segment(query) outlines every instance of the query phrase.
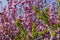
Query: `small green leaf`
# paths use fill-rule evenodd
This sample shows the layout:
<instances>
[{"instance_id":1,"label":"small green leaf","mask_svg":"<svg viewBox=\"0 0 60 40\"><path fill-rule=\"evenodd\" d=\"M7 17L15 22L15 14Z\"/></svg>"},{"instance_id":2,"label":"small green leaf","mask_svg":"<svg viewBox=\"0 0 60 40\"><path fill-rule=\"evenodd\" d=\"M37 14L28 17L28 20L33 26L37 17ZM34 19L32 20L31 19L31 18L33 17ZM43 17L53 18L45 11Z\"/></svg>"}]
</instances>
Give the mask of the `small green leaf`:
<instances>
[{"instance_id":1,"label":"small green leaf","mask_svg":"<svg viewBox=\"0 0 60 40\"><path fill-rule=\"evenodd\" d=\"M16 25L19 27L20 31L19 35L15 35L17 36L15 37L17 40L25 40L27 38L28 32L26 29L25 30L23 26L20 22L19 19L16 19ZM19 39L19 38L20 38L21 39Z\"/></svg>"},{"instance_id":2,"label":"small green leaf","mask_svg":"<svg viewBox=\"0 0 60 40\"><path fill-rule=\"evenodd\" d=\"M32 25L32 39L36 39L35 38L37 34L36 29L37 26L35 21Z\"/></svg>"},{"instance_id":3,"label":"small green leaf","mask_svg":"<svg viewBox=\"0 0 60 40\"><path fill-rule=\"evenodd\" d=\"M37 6L33 6L33 10L34 9L36 13L39 13L40 11Z\"/></svg>"},{"instance_id":4,"label":"small green leaf","mask_svg":"<svg viewBox=\"0 0 60 40\"><path fill-rule=\"evenodd\" d=\"M45 32L42 31L38 32L38 36L42 36L44 33Z\"/></svg>"},{"instance_id":5,"label":"small green leaf","mask_svg":"<svg viewBox=\"0 0 60 40\"><path fill-rule=\"evenodd\" d=\"M16 19L16 25L19 26L20 24L20 23L19 19Z\"/></svg>"},{"instance_id":6,"label":"small green leaf","mask_svg":"<svg viewBox=\"0 0 60 40\"><path fill-rule=\"evenodd\" d=\"M60 4L60 0L58 0L59 5Z\"/></svg>"},{"instance_id":7,"label":"small green leaf","mask_svg":"<svg viewBox=\"0 0 60 40\"><path fill-rule=\"evenodd\" d=\"M55 32L51 32L52 37L53 36L56 36L56 33Z\"/></svg>"}]
</instances>

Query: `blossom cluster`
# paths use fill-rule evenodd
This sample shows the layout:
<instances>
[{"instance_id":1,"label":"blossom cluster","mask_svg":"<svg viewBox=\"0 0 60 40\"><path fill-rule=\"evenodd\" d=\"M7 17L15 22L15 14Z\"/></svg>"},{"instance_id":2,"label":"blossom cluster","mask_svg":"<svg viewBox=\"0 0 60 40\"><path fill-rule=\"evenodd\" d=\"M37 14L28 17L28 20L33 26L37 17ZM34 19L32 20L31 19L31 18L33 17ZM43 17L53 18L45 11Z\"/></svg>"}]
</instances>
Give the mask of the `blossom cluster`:
<instances>
[{"instance_id":1,"label":"blossom cluster","mask_svg":"<svg viewBox=\"0 0 60 40\"><path fill-rule=\"evenodd\" d=\"M47 0L7 0L8 3L8 7L5 6L5 7L2 6L2 9L4 11L0 12L0 40L18 40L18 39L15 39L15 36L20 33L20 32L22 33L24 33L23 31L21 32L21 27L19 28L19 27L18 28L15 22L17 18L20 22L19 23L21 23L23 25L23 28L22 29L25 28L28 31L28 34L32 38L32 40L35 40L36 38L35 38L36 35L35 35L35 32L38 36L37 36L37 40L38 40L39 37L41 37L42 34L42 40L49 40L50 39L50 40L55 40L55 39L58 40L59 38L57 39L57 37L55 37L56 36L56 33L55 32L57 31L58 32L59 30L56 29L55 30L50 29L54 26L54 24L57 24L60 23L60 21L58 20L58 7L56 7L57 6L57 2L54 2L50 4L50 6L49 7L47 7ZM36 29L33 24L36 23ZM48 0L48 2L52 2L50 0ZM30 39L26 39L26 40L30 40ZM48 9L45 9L45 8L48 8ZM2 2L0 4L2 4ZM35 30L33 31L33 30ZM47 31L47 30L49 30ZM58 35L58 33L57 34ZM56 4L56 5L55 4ZM44 10L45 9L45 10ZM46 23L45 22L46 22ZM19 25L18 26L19 26ZM34 28L35 28L35 29ZM31 34L31 35L30 34ZM40 36L39 36L40 35ZM23 38L24 39L24 38ZM34 39L35 38L35 39ZM22 39L21 40L22 40Z\"/></svg>"}]
</instances>

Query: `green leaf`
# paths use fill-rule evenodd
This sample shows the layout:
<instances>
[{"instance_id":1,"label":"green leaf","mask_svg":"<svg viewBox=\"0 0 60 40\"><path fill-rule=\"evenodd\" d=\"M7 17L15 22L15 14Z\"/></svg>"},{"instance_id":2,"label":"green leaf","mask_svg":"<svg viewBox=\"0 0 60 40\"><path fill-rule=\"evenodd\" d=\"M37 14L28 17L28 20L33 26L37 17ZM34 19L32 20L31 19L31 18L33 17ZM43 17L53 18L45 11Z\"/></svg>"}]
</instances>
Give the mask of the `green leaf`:
<instances>
[{"instance_id":1,"label":"green leaf","mask_svg":"<svg viewBox=\"0 0 60 40\"><path fill-rule=\"evenodd\" d=\"M38 34L40 36L44 35L44 34L49 32L48 29L44 29L43 31L39 31Z\"/></svg>"},{"instance_id":2,"label":"green leaf","mask_svg":"<svg viewBox=\"0 0 60 40\"><path fill-rule=\"evenodd\" d=\"M49 20L48 15L47 17L45 13L42 13L40 17L41 20L48 25L49 25L49 23L48 18Z\"/></svg>"},{"instance_id":3,"label":"green leaf","mask_svg":"<svg viewBox=\"0 0 60 40\"><path fill-rule=\"evenodd\" d=\"M48 14L49 10L46 6L43 11L38 10L38 8L39 7L35 6L32 8L35 10L37 18L41 19L42 21L49 25L49 23L48 18L49 20L49 15Z\"/></svg>"},{"instance_id":4,"label":"green leaf","mask_svg":"<svg viewBox=\"0 0 60 40\"><path fill-rule=\"evenodd\" d=\"M38 36L42 36L44 33L45 32L42 31L38 32Z\"/></svg>"},{"instance_id":5,"label":"green leaf","mask_svg":"<svg viewBox=\"0 0 60 40\"><path fill-rule=\"evenodd\" d=\"M25 40L27 38L28 32L25 28L24 30L24 28L20 21L18 20L20 19L16 19L16 25L19 27L20 31L19 35L16 35L15 39L16 38L18 39L16 40ZM20 38L21 39L19 39L19 38Z\"/></svg>"},{"instance_id":6,"label":"green leaf","mask_svg":"<svg viewBox=\"0 0 60 40\"><path fill-rule=\"evenodd\" d=\"M58 28L60 28L60 24L54 24L52 27L53 31L54 30Z\"/></svg>"},{"instance_id":7,"label":"green leaf","mask_svg":"<svg viewBox=\"0 0 60 40\"><path fill-rule=\"evenodd\" d=\"M39 13L40 11L37 6L33 6L33 10L34 9L36 13Z\"/></svg>"},{"instance_id":8,"label":"green leaf","mask_svg":"<svg viewBox=\"0 0 60 40\"><path fill-rule=\"evenodd\" d=\"M56 33L52 31L51 34L52 36L56 36Z\"/></svg>"},{"instance_id":9,"label":"green leaf","mask_svg":"<svg viewBox=\"0 0 60 40\"><path fill-rule=\"evenodd\" d=\"M35 39L37 35L36 28L37 26L35 21L32 25L32 39Z\"/></svg>"},{"instance_id":10,"label":"green leaf","mask_svg":"<svg viewBox=\"0 0 60 40\"><path fill-rule=\"evenodd\" d=\"M60 4L60 0L58 0L59 5Z\"/></svg>"},{"instance_id":11,"label":"green leaf","mask_svg":"<svg viewBox=\"0 0 60 40\"><path fill-rule=\"evenodd\" d=\"M19 26L20 24L20 23L19 19L16 19L16 25Z\"/></svg>"},{"instance_id":12,"label":"green leaf","mask_svg":"<svg viewBox=\"0 0 60 40\"><path fill-rule=\"evenodd\" d=\"M50 11L49 10L46 6L44 9L44 13L45 11L46 13Z\"/></svg>"}]
</instances>

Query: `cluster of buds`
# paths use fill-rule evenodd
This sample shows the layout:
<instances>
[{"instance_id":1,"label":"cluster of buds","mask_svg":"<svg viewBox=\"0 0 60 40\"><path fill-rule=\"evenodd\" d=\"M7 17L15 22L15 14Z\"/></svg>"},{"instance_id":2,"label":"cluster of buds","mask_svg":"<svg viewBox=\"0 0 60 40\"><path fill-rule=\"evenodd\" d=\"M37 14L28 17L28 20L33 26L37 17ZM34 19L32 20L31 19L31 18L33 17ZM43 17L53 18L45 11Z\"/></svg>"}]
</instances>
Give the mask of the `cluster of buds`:
<instances>
[{"instance_id":1,"label":"cluster of buds","mask_svg":"<svg viewBox=\"0 0 60 40\"><path fill-rule=\"evenodd\" d=\"M3 7L1 6L3 10L2 11L1 13L0 11L0 40L15 40L14 36L15 37L19 32L19 28L16 26L15 22L17 13L16 15L16 11L15 8L10 7L13 5L10 3L10 0L8 3L8 11L6 11L6 7ZM13 0L11 0L11 1L12 1ZM12 12L12 10L13 10L13 11ZM14 14L11 14L12 13Z\"/></svg>"},{"instance_id":2,"label":"cluster of buds","mask_svg":"<svg viewBox=\"0 0 60 40\"><path fill-rule=\"evenodd\" d=\"M8 20L9 18L5 15L3 14L4 13L0 14L0 40L13 40L15 35L19 32L19 28L17 27L16 26L15 22L13 21Z\"/></svg>"},{"instance_id":3,"label":"cluster of buds","mask_svg":"<svg viewBox=\"0 0 60 40\"><path fill-rule=\"evenodd\" d=\"M54 3L51 3L49 10L50 14L49 12L50 20L50 22L53 26L53 24L57 24L59 22L58 19L58 8L55 6L58 6L54 4L56 4L56 2L52 2Z\"/></svg>"},{"instance_id":4,"label":"cluster of buds","mask_svg":"<svg viewBox=\"0 0 60 40\"><path fill-rule=\"evenodd\" d=\"M19 19L21 22L21 23L24 27L25 28L29 31L32 32L32 25L35 21L37 24L38 31L46 29L46 28L49 26L44 23L45 22L40 21L42 20L38 18L37 15L37 14L34 9L33 10L34 5L35 7L36 5L38 10L42 11L43 14L43 10L47 5L46 6L47 0L11 0L7 0L8 4L8 5L7 9L6 7L2 7L3 11L1 12L0 13L0 40L15 40L14 37L18 32L19 34L19 29L16 25L15 21L17 20L15 19ZM59 22L57 16L57 12L58 14L57 10L56 12L57 8L55 8L55 3L57 2L53 2L50 6L49 10L50 14L49 12L49 18L51 23L49 24L53 24L52 25ZM37 10L36 11L39 12ZM49 1L51 0L48 0ZM1 3L1 2L0 1L0 3ZM23 14L23 15L22 16L22 14Z\"/></svg>"}]
</instances>

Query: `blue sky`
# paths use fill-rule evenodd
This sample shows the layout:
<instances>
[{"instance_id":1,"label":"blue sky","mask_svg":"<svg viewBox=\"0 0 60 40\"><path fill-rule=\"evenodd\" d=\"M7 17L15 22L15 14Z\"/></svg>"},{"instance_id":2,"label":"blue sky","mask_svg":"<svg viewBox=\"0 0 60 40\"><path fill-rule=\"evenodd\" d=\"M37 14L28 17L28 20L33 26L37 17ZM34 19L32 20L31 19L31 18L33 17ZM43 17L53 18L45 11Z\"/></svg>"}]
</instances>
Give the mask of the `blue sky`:
<instances>
[{"instance_id":1,"label":"blue sky","mask_svg":"<svg viewBox=\"0 0 60 40\"><path fill-rule=\"evenodd\" d=\"M2 0L2 6L7 6L7 0Z\"/></svg>"},{"instance_id":2,"label":"blue sky","mask_svg":"<svg viewBox=\"0 0 60 40\"><path fill-rule=\"evenodd\" d=\"M2 4L3 8L5 6L7 6L7 0L2 0ZM2 11L1 7L1 3L0 6L0 11Z\"/></svg>"},{"instance_id":3,"label":"blue sky","mask_svg":"<svg viewBox=\"0 0 60 40\"><path fill-rule=\"evenodd\" d=\"M2 4L3 6L7 6L7 0L2 0ZM51 0L52 2L57 0Z\"/></svg>"},{"instance_id":4,"label":"blue sky","mask_svg":"<svg viewBox=\"0 0 60 40\"><path fill-rule=\"evenodd\" d=\"M2 6L6 6L7 8L7 0L2 0ZM51 2L57 1L55 0L51 0ZM0 12L1 10L1 4L0 6ZM49 4L48 2L47 4Z\"/></svg>"}]
</instances>

